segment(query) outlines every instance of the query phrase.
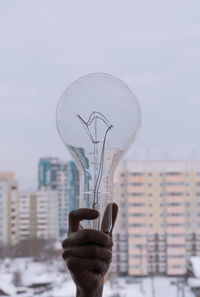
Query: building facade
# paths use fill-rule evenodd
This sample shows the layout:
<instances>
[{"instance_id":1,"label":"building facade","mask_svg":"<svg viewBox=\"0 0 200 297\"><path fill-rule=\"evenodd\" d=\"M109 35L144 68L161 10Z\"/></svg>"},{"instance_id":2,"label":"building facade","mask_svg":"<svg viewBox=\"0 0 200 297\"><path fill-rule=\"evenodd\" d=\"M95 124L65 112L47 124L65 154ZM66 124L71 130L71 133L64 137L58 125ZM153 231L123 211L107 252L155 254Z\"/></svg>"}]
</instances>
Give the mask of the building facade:
<instances>
[{"instance_id":1,"label":"building facade","mask_svg":"<svg viewBox=\"0 0 200 297\"><path fill-rule=\"evenodd\" d=\"M5 245L12 245L18 242L18 185L17 181L15 181L14 177L14 173L10 172L5 172L7 173L0 173L0 244Z\"/></svg>"},{"instance_id":2,"label":"building facade","mask_svg":"<svg viewBox=\"0 0 200 297\"><path fill-rule=\"evenodd\" d=\"M78 207L79 189L79 174L74 162L72 161L66 162L62 161L57 158L52 158L42 158L39 160L38 177L38 186L40 190L42 189L49 190L53 190L57 191L58 195L59 218L59 234L60 238L66 237L67 227L67 223L68 219L67 219L69 211Z\"/></svg>"},{"instance_id":3,"label":"building facade","mask_svg":"<svg viewBox=\"0 0 200 297\"><path fill-rule=\"evenodd\" d=\"M200 161L172 161L168 160L162 161L125 161L115 175L115 198L120 207L118 222L115 231L115 239L116 243L114 253L115 271L120 274L127 274L136 276L152 274L183 275L186 271L188 258L195 255L200 256Z\"/></svg>"},{"instance_id":4,"label":"building facade","mask_svg":"<svg viewBox=\"0 0 200 297\"><path fill-rule=\"evenodd\" d=\"M35 192L25 191L19 193L19 210L18 214L19 218L19 233L18 235L19 241L22 240L38 238L43 239L58 239L59 237L58 207L58 201L57 192L50 190L47 191L45 190Z\"/></svg>"}]
</instances>

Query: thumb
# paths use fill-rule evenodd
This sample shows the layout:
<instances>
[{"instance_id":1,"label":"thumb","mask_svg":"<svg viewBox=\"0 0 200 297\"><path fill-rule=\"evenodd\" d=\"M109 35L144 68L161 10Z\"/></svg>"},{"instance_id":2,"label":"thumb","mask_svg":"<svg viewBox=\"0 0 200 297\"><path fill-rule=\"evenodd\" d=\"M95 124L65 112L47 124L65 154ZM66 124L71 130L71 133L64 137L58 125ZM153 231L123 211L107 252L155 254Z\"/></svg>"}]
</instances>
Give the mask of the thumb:
<instances>
[{"instance_id":1,"label":"thumb","mask_svg":"<svg viewBox=\"0 0 200 297\"><path fill-rule=\"evenodd\" d=\"M114 226L116 221L118 210L118 205L115 203L111 203L109 204L108 204L104 213L101 225L101 231L108 234L112 237L112 234Z\"/></svg>"}]
</instances>

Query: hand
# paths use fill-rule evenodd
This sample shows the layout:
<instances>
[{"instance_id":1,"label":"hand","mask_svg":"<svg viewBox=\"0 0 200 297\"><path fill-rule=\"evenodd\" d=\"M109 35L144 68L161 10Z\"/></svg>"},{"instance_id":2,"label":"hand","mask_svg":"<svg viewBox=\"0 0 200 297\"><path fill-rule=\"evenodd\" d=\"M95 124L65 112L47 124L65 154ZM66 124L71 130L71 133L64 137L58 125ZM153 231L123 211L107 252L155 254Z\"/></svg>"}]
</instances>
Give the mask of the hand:
<instances>
[{"instance_id":1,"label":"hand","mask_svg":"<svg viewBox=\"0 0 200 297\"><path fill-rule=\"evenodd\" d=\"M69 270L77 288L77 297L98 297L102 296L103 289L104 277L109 267L112 256L112 232L116 220L118 209L117 205L113 203L112 205L108 205L103 217L101 227L101 231L90 229L83 229L79 222L85 219L90 220L96 219L100 214L95 210L84 208L72 211L69 215L69 225L68 238L65 239L62 244L64 250L63 253L63 258L66 262ZM108 211L109 207L112 207L112 228L109 234L105 234L108 218Z\"/></svg>"}]
</instances>

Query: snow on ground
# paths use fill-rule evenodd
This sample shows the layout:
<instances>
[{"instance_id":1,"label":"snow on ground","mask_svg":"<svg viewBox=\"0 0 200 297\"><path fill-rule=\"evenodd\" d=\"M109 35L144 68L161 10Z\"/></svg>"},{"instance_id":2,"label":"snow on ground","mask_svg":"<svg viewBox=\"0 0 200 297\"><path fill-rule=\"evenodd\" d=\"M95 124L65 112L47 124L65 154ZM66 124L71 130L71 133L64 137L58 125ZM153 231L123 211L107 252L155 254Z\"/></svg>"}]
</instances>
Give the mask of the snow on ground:
<instances>
[{"instance_id":1,"label":"snow on ground","mask_svg":"<svg viewBox=\"0 0 200 297\"><path fill-rule=\"evenodd\" d=\"M35 262L30 258L21 258L19 259L12 259L12 261L8 259L0 262L0 287L6 291L9 296L16 297L16 296L21 297L22 295L16 293L17 289L12 282L14 272L19 271L21 272L21 286L28 286L35 283L39 284L48 282L52 284L53 289L37 295L38 297L75 297L75 286L68 273L59 270L60 261L56 261L50 264L48 263L41 263ZM128 283L126 278L115 278L110 281L107 281L104 287L103 297L111 297L115 296L122 297L174 297L178 296L194 297L194 295L186 284L184 284L175 278L163 277L156 277L152 278L148 277L148 278L128 280L130 281ZM36 296L29 293L29 297Z\"/></svg>"},{"instance_id":2,"label":"snow on ground","mask_svg":"<svg viewBox=\"0 0 200 297\"><path fill-rule=\"evenodd\" d=\"M177 285L170 283L175 280L174 279L166 277L154 277L153 279L149 278L145 278L141 279L141 283L139 280L135 283L127 284L124 279L118 278L118 284L116 284L110 291L109 284L109 283L105 285L104 292L104 297L110 297L118 293L120 297L145 297L143 296L150 297L174 297L179 296L176 291L178 290ZM189 288L190 287L184 286L184 289L185 297L194 297L194 295ZM182 283L179 287L179 293L181 297L183 293ZM155 289L155 295L152 290L153 285Z\"/></svg>"},{"instance_id":3,"label":"snow on ground","mask_svg":"<svg viewBox=\"0 0 200 297\"><path fill-rule=\"evenodd\" d=\"M194 274L195 277L200 278L200 257L194 256L193 257L189 257L191 258L189 259L192 266L192 270Z\"/></svg>"}]
</instances>

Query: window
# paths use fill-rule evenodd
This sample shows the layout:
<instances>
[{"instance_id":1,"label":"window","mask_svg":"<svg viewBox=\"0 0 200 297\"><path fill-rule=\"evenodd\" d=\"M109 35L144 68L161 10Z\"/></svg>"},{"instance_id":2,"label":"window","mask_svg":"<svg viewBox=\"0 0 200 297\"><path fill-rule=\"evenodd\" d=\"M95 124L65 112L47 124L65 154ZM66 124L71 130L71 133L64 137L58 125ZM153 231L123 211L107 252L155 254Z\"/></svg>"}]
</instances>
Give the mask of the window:
<instances>
[{"instance_id":1,"label":"window","mask_svg":"<svg viewBox=\"0 0 200 297\"><path fill-rule=\"evenodd\" d=\"M145 174L141 172L132 172L132 174L130 175L135 176L143 176Z\"/></svg>"},{"instance_id":2,"label":"window","mask_svg":"<svg viewBox=\"0 0 200 297\"><path fill-rule=\"evenodd\" d=\"M129 206L136 206L134 207L141 206L145 206L145 204L143 203L129 203Z\"/></svg>"},{"instance_id":3,"label":"window","mask_svg":"<svg viewBox=\"0 0 200 297\"><path fill-rule=\"evenodd\" d=\"M174 227L185 226L185 224L183 223L168 223L167 226L170 227Z\"/></svg>"},{"instance_id":4,"label":"window","mask_svg":"<svg viewBox=\"0 0 200 297\"><path fill-rule=\"evenodd\" d=\"M184 213L168 213L167 216L170 217L183 217L184 215Z\"/></svg>"},{"instance_id":5,"label":"window","mask_svg":"<svg viewBox=\"0 0 200 297\"><path fill-rule=\"evenodd\" d=\"M138 223L132 223L134 224L129 224L129 227L142 227L146 225L144 224L138 224L140 223L136 224Z\"/></svg>"},{"instance_id":6,"label":"window","mask_svg":"<svg viewBox=\"0 0 200 297\"><path fill-rule=\"evenodd\" d=\"M144 184L145 183L137 182L132 182L134 183L129 183L129 185L134 186L143 186Z\"/></svg>"},{"instance_id":7,"label":"window","mask_svg":"<svg viewBox=\"0 0 200 297\"><path fill-rule=\"evenodd\" d=\"M182 192L169 192L165 194L167 194L167 196L182 196L185 194Z\"/></svg>"},{"instance_id":8,"label":"window","mask_svg":"<svg viewBox=\"0 0 200 297\"><path fill-rule=\"evenodd\" d=\"M168 176L180 176L183 174L180 172L166 172L165 174Z\"/></svg>"},{"instance_id":9,"label":"window","mask_svg":"<svg viewBox=\"0 0 200 297\"><path fill-rule=\"evenodd\" d=\"M131 196L135 196L138 197L146 195L143 193L141 193L137 192L139 193L135 192L137 193L132 193L128 194Z\"/></svg>"},{"instance_id":10,"label":"window","mask_svg":"<svg viewBox=\"0 0 200 297\"><path fill-rule=\"evenodd\" d=\"M130 234L129 237L140 238L146 237L146 235L144 234L139 234L141 233L137 234Z\"/></svg>"},{"instance_id":11,"label":"window","mask_svg":"<svg viewBox=\"0 0 200 297\"><path fill-rule=\"evenodd\" d=\"M144 217L146 215L143 213L132 213L130 214L129 215L129 216L140 217Z\"/></svg>"}]
</instances>

